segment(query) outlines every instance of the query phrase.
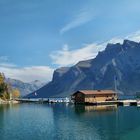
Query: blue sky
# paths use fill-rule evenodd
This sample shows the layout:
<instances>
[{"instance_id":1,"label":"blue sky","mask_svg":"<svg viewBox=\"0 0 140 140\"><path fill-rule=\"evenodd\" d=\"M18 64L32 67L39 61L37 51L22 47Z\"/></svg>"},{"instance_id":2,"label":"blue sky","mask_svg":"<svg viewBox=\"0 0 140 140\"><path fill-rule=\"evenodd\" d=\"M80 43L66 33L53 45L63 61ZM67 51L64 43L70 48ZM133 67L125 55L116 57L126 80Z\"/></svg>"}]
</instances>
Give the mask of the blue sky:
<instances>
[{"instance_id":1,"label":"blue sky","mask_svg":"<svg viewBox=\"0 0 140 140\"><path fill-rule=\"evenodd\" d=\"M0 71L4 72L8 77L15 78L25 81L31 81L37 79L47 81L51 79L53 70L59 67L72 65L78 62L78 61L95 57L98 51L105 48L98 44L103 44L109 40L116 39L116 40L130 36L133 38L133 34L135 36L139 36L140 24L140 7L139 9L140 1L138 0L85 0L17 0L0 0L0 66ZM137 37L137 41L139 38ZM38 75L37 77L36 72Z\"/></svg>"}]
</instances>

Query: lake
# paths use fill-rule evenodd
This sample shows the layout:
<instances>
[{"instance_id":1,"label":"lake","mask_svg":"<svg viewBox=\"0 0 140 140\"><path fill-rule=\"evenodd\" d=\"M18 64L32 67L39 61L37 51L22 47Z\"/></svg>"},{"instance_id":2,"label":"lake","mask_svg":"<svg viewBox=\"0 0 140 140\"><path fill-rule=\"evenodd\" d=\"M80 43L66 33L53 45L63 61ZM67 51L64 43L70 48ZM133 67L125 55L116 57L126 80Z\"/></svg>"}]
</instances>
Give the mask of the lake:
<instances>
[{"instance_id":1,"label":"lake","mask_svg":"<svg viewBox=\"0 0 140 140\"><path fill-rule=\"evenodd\" d=\"M140 108L134 107L116 107L118 106L110 107L105 107L101 106L97 107L91 106L78 106L63 104L18 104L14 105L0 105L0 140L132 140L132 139L136 140L140 140Z\"/></svg>"}]
</instances>

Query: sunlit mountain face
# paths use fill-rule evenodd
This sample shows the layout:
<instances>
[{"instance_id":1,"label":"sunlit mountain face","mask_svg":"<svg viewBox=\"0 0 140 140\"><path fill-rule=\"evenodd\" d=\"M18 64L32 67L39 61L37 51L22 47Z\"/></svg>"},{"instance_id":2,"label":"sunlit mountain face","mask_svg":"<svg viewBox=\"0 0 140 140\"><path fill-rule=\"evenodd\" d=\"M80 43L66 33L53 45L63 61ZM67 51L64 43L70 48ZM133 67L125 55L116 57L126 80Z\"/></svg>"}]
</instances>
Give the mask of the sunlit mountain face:
<instances>
[{"instance_id":1,"label":"sunlit mountain face","mask_svg":"<svg viewBox=\"0 0 140 140\"><path fill-rule=\"evenodd\" d=\"M115 88L114 83L114 78L116 77L117 90L118 90L120 94L125 95L131 95L136 94L134 93L140 89L139 81L140 83L140 58L139 54L140 50L140 43L134 42L135 41L124 40L124 41L121 45L120 43L114 44L109 44L107 45L105 50L101 52L99 52L96 58L84 61L81 61L75 65L71 67L65 67L57 69L54 72L52 81L41 88L41 89L37 90L38 96L36 97L42 97L63 96L67 96L71 95L74 91L82 89L113 89ZM27 97L35 97L33 96L35 95L31 94Z\"/></svg>"}]
</instances>

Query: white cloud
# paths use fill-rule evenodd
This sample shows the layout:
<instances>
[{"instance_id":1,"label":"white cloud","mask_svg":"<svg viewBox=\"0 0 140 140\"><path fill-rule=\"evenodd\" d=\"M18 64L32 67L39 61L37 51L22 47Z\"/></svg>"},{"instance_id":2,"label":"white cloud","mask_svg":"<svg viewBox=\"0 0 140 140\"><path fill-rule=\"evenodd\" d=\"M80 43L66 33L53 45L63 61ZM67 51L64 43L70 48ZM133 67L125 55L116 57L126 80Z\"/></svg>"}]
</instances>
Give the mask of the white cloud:
<instances>
[{"instance_id":1,"label":"white cloud","mask_svg":"<svg viewBox=\"0 0 140 140\"><path fill-rule=\"evenodd\" d=\"M9 57L7 56L0 56L0 67L15 67L17 66L9 61Z\"/></svg>"},{"instance_id":2,"label":"white cloud","mask_svg":"<svg viewBox=\"0 0 140 140\"><path fill-rule=\"evenodd\" d=\"M75 64L79 61L88 59L93 58L96 56L99 51L104 49L104 46L95 44L93 43L94 44L90 44L83 47L79 49L73 50L69 50L69 48L67 44L63 46L65 47L61 48L63 49L52 53L50 56L52 59L54 64L56 64L60 66L66 66Z\"/></svg>"},{"instance_id":3,"label":"white cloud","mask_svg":"<svg viewBox=\"0 0 140 140\"><path fill-rule=\"evenodd\" d=\"M52 79L53 71L54 71L51 67L47 66L31 66L23 67L21 68L14 64L10 62L10 60L8 56L0 56L0 72L4 73L7 78L11 78L20 80L24 82L31 82L35 80L39 80L45 82L47 82L51 80Z\"/></svg>"},{"instance_id":4,"label":"white cloud","mask_svg":"<svg viewBox=\"0 0 140 140\"><path fill-rule=\"evenodd\" d=\"M0 62L0 67L16 67L16 65L11 63L2 62L1 64Z\"/></svg>"},{"instance_id":5,"label":"white cloud","mask_svg":"<svg viewBox=\"0 0 140 140\"><path fill-rule=\"evenodd\" d=\"M0 56L0 62L7 62L9 60L8 56Z\"/></svg>"},{"instance_id":6,"label":"white cloud","mask_svg":"<svg viewBox=\"0 0 140 140\"><path fill-rule=\"evenodd\" d=\"M61 67L64 66L69 66L75 64L80 61L89 59L94 58L95 58L99 51L103 51L108 43L120 43L122 44L124 39L128 39L133 41L140 42L140 31L136 31L138 32L135 32L131 34L124 37L115 37L110 40L103 42L105 43L97 44L93 43L89 44L86 45L81 48L73 50L69 50L69 48L68 44L65 44L62 49L51 53L50 57L52 58L54 64L55 64Z\"/></svg>"},{"instance_id":7,"label":"white cloud","mask_svg":"<svg viewBox=\"0 0 140 140\"><path fill-rule=\"evenodd\" d=\"M110 40L104 43L107 45L107 43L113 43L111 44L120 43L122 44L124 40L123 38L122 38L117 37L113 38Z\"/></svg>"},{"instance_id":8,"label":"white cloud","mask_svg":"<svg viewBox=\"0 0 140 140\"><path fill-rule=\"evenodd\" d=\"M0 66L0 72L3 72L5 75L7 77L20 80L26 82L30 82L35 80L39 80L45 82L47 82L51 80L53 72L53 69L47 66L37 66L25 67L21 68L17 67L9 67L9 65L5 66L7 65L3 66Z\"/></svg>"},{"instance_id":9,"label":"white cloud","mask_svg":"<svg viewBox=\"0 0 140 140\"><path fill-rule=\"evenodd\" d=\"M140 42L140 31L137 31L135 32L123 37L117 37L110 39L112 40L110 40L106 42L113 43L121 43L122 44L124 40L125 39L132 40L130 41Z\"/></svg>"},{"instance_id":10,"label":"white cloud","mask_svg":"<svg viewBox=\"0 0 140 140\"><path fill-rule=\"evenodd\" d=\"M80 12L80 13L72 18L72 20L63 27L60 31L61 34L63 34L68 31L82 25L92 20L93 18L93 13L89 10L83 10L81 11Z\"/></svg>"},{"instance_id":11,"label":"white cloud","mask_svg":"<svg viewBox=\"0 0 140 140\"><path fill-rule=\"evenodd\" d=\"M125 37L127 39L129 39L133 41L140 42L140 30L138 31L133 33Z\"/></svg>"},{"instance_id":12,"label":"white cloud","mask_svg":"<svg viewBox=\"0 0 140 140\"><path fill-rule=\"evenodd\" d=\"M100 44L95 43L87 44L86 44L82 47L78 49L72 50L70 50L68 44L65 44L62 49L51 53L50 56L52 59L52 61L53 63L58 65L59 66L67 66L75 64L80 61L83 60L92 59L90 58L95 58L99 51L100 51L104 50L108 42L109 43L122 43L124 39L128 39L134 41L140 42L140 31L138 31L124 37L117 37L113 38L110 40ZM12 78L14 79L18 79L25 82L30 82L34 80L40 80L46 82L51 80L52 79L53 71L55 70L48 66L33 66L20 68L16 65L14 64L9 62L9 58L6 56L0 56L0 72L1 72L5 73L6 77Z\"/></svg>"}]
</instances>

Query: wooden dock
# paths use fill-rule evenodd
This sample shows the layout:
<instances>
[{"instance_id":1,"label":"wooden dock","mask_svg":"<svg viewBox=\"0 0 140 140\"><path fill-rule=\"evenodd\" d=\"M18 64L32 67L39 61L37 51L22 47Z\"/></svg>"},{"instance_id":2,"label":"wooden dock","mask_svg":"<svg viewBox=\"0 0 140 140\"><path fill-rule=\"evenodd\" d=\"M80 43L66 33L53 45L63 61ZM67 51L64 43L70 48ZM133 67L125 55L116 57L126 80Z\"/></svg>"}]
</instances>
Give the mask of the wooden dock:
<instances>
[{"instance_id":1,"label":"wooden dock","mask_svg":"<svg viewBox=\"0 0 140 140\"><path fill-rule=\"evenodd\" d=\"M48 103L49 102L48 99L44 100L40 99L17 99L17 101L19 101L21 103L46 103L47 102Z\"/></svg>"},{"instance_id":2,"label":"wooden dock","mask_svg":"<svg viewBox=\"0 0 140 140\"><path fill-rule=\"evenodd\" d=\"M111 105L126 106L140 106L140 100L136 100L132 99L133 100L123 100L109 101L103 101L97 102L89 103L87 102L83 104L87 105ZM45 100L39 99L33 99L35 100L27 99L18 99L17 101L21 102L22 103L57 103L55 102L57 101L53 101L51 100L49 101L46 99L47 100L43 99ZM60 103L60 102L56 102L58 103Z\"/></svg>"},{"instance_id":3,"label":"wooden dock","mask_svg":"<svg viewBox=\"0 0 140 140\"><path fill-rule=\"evenodd\" d=\"M114 101L103 101L90 103L86 102L85 105L98 105L96 106L101 105L112 105L125 106L140 106L140 100L118 100Z\"/></svg>"},{"instance_id":4,"label":"wooden dock","mask_svg":"<svg viewBox=\"0 0 140 140\"><path fill-rule=\"evenodd\" d=\"M33 99L28 99L22 98L24 99L20 98L22 99L18 99L16 100L22 103L68 103L71 101L67 99L68 98L62 99L55 99L47 98Z\"/></svg>"},{"instance_id":5,"label":"wooden dock","mask_svg":"<svg viewBox=\"0 0 140 140\"><path fill-rule=\"evenodd\" d=\"M137 106L139 102L138 100L120 100L118 103L118 105L127 106Z\"/></svg>"},{"instance_id":6,"label":"wooden dock","mask_svg":"<svg viewBox=\"0 0 140 140\"><path fill-rule=\"evenodd\" d=\"M111 105L116 104L119 106L140 106L140 101L138 100L119 100L115 101L109 101L101 102L97 102L97 105L110 105L113 104Z\"/></svg>"}]
</instances>

